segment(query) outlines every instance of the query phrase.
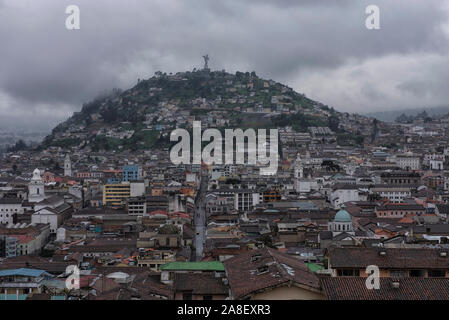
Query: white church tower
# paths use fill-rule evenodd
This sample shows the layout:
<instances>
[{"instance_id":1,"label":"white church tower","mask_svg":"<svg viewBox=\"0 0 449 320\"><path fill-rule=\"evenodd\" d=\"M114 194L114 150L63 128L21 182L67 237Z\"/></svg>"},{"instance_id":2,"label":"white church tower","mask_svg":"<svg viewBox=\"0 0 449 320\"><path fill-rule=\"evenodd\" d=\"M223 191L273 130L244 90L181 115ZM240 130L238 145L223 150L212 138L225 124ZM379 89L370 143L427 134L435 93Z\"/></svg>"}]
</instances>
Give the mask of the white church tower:
<instances>
[{"instance_id":1,"label":"white church tower","mask_svg":"<svg viewBox=\"0 0 449 320\"><path fill-rule=\"evenodd\" d=\"M300 180L304 178L303 165L299 152L294 163L294 177L295 189L298 193L299 192L301 188L300 184Z\"/></svg>"},{"instance_id":2,"label":"white church tower","mask_svg":"<svg viewBox=\"0 0 449 320\"><path fill-rule=\"evenodd\" d=\"M299 152L298 154L294 164L294 175L295 179L300 179L304 177L303 170L303 166L301 158Z\"/></svg>"},{"instance_id":3,"label":"white church tower","mask_svg":"<svg viewBox=\"0 0 449 320\"><path fill-rule=\"evenodd\" d=\"M72 175L72 166L70 156L67 154L64 161L64 176L71 177Z\"/></svg>"},{"instance_id":4,"label":"white church tower","mask_svg":"<svg viewBox=\"0 0 449 320\"><path fill-rule=\"evenodd\" d=\"M39 169L35 169L33 173L33 176L28 186L28 201L33 203L35 202L39 202L45 199L44 183L41 177L41 174Z\"/></svg>"}]
</instances>

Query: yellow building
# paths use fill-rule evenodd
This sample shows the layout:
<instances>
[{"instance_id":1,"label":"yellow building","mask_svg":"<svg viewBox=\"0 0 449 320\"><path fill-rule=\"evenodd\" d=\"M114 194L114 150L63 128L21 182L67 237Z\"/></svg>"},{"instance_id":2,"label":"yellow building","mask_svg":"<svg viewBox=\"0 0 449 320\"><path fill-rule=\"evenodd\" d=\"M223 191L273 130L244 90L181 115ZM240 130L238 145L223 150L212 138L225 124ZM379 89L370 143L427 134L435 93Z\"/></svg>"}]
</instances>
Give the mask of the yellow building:
<instances>
[{"instance_id":1,"label":"yellow building","mask_svg":"<svg viewBox=\"0 0 449 320\"><path fill-rule=\"evenodd\" d=\"M121 183L119 184L107 184L103 186L103 205L117 207L123 205L124 201L130 197L130 183Z\"/></svg>"},{"instance_id":2,"label":"yellow building","mask_svg":"<svg viewBox=\"0 0 449 320\"><path fill-rule=\"evenodd\" d=\"M276 188L274 189L267 190L263 192L263 202L265 203L270 202L274 202L279 201L282 199L281 194L279 189Z\"/></svg>"}]
</instances>

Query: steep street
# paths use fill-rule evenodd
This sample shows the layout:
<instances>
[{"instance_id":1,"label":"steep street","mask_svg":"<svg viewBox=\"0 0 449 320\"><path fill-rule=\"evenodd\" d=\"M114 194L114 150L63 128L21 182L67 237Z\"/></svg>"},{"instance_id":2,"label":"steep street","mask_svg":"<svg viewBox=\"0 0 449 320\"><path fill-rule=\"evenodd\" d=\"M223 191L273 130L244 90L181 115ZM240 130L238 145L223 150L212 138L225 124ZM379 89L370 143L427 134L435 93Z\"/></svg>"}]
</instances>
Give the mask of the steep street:
<instances>
[{"instance_id":1,"label":"steep street","mask_svg":"<svg viewBox=\"0 0 449 320\"><path fill-rule=\"evenodd\" d=\"M208 182L208 174L201 174L201 181L199 191L195 203L195 214L194 218L195 234L195 240L194 242L196 250L196 261L200 261L203 256L203 249L206 239L206 216L205 205L206 197Z\"/></svg>"}]
</instances>

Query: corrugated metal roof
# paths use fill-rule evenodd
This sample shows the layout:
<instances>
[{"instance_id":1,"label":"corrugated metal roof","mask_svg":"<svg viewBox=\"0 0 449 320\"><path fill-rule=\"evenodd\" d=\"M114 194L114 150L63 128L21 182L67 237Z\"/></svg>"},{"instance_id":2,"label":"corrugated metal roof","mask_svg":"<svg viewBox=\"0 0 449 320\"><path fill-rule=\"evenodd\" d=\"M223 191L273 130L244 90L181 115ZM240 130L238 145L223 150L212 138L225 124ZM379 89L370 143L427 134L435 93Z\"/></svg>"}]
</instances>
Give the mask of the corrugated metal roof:
<instances>
[{"instance_id":1,"label":"corrugated metal roof","mask_svg":"<svg viewBox=\"0 0 449 320\"><path fill-rule=\"evenodd\" d=\"M311 263L305 263L306 265L311 271L316 272L316 271L326 269L322 266L317 264Z\"/></svg>"},{"instance_id":2,"label":"corrugated metal roof","mask_svg":"<svg viewBox=\"0 0 449 320\"><path fill-rule=\"evenodd\" d=\"M51 275L46 272L47 271L36 269L21 268L19 269L12 269L4 270L0 271L0 277L5 276L13 276L18 275L23 276L38 277L44 274L47 275Z\"/></svg>"},{"instance_id":3,"label":"corrugated metal roof","mask_svg":"<svg viewBox=\"0 0 449 320\"><path fill-rule=\"evenodd\" d=\"M203 262L171 262L160 266L160 270L185 270L206 271L224 271L224 266L222 262L216 261L207 261Z\"/></svg>"}]
</instances>

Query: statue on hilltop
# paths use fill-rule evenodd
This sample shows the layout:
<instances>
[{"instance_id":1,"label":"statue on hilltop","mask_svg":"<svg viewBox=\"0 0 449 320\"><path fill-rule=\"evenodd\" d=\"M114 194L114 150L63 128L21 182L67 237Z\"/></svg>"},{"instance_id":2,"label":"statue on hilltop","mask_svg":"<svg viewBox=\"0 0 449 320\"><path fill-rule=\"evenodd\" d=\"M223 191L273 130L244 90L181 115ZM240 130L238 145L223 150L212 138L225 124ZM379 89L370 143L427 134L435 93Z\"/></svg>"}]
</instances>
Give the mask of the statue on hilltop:
<instances>
[{"instance_id":1,"label":"statue on hilltop","mask_svg":"<svg viewBox=\"0 0 449 320\"><path fill-rule=\"evenodd\" d=\"M208 65L209 59L210 59L208 54L204 55L203 58L205 63L204 66L204 70L209 70L209 66Z\"/></svg>"}]
</instances>

